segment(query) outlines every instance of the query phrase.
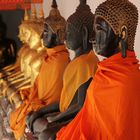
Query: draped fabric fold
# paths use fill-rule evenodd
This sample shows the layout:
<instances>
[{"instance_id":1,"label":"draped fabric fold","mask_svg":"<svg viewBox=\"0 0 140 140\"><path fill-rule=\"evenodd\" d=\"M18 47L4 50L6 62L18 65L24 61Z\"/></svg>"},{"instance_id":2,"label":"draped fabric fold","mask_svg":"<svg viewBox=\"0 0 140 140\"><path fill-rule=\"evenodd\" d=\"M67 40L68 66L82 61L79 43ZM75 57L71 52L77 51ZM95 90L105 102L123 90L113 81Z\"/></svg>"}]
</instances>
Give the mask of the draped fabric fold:
<instances>
[{"instance_id":1,"label":"draped fabric fold","mask_svg":"<svg viewBox=\"0 0 140 140\"><path fill-rule=\"evenodd\" d=\"M35 111L42 107L51 103L59 101L62 88L63 84L63 73L66 67L69 62L69 56L67 51L65 47L63 45L61 46L57 46L51 49L49 49L48 48L46 57L44 58L41 66L39 74L36 80L34 86L30 89L32 90L27 89L27 91L22 93L22 97L24 100L21 106L12 112L11 111L10 118L10 126L13 131L16 138L17 139L21 137L24 133L25 127L25 118L28 113L32 111Z\"/></svg>"},{"instance_id":2,"label":"draped fabric fold","mask_svg":"<svg viewBox=\"0 0 140 140\"><path fill-rule=\"evenodd\" d=\"M60 104L60 111L62 112L66 110L70 104L75 94L79 87L90 79L95 73L97 68L97 64L98 60L93 51L91 51L87 54L84 54L74 59L74 60L70 62L66 69L64 73L63 84L63 88L61 93Z\"/></svg>"},{"instance_id":3,"label":"draped fabric fold","mask_svg":"<svg viewBox=\"0 0 140 140\"><path fill-rule=\"evenodd\" d=\"M138 61L135 56L134 52L127 51L127 58L121 58L121 52L103 61L98 64L98 68L93 81L91 83L87 91L87 96L83 107L77 115L72 122L58 132L56 140L140 140L140 134L139 132L140 128L140 73Z\"/></svg>"}]
</instances>

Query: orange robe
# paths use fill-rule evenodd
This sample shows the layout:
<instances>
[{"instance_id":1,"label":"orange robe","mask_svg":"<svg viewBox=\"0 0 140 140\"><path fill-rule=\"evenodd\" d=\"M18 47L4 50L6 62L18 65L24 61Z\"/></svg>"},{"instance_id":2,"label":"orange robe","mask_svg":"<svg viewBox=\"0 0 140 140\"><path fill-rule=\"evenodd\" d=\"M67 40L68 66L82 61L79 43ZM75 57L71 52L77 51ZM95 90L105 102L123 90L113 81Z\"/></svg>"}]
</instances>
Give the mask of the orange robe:
<instances>
[{"instance_id":1,"label":"orange robe","mask_svg":"<svg viewBox=\"0 0 140 140\"><path fill-rule=\"evenodd\" d=\"M138 61L135 56L134 52L127 51L127 58L121 58L121 52L99 63L98 68L93 81L91 83L87 91L87 96L83 107L81 111L80 111L72 122L58 132L56 140L140 140L140 73Z\"/></svg>"},{"instance_id":2,"label":"orange robe","mask_svg":"<svg viewBox=\"0 0 140 140\"><path fill-rule=\"evenodd\" d=\"M69 61L69 55L65 47L63 46L56 46L56 47L49 49L47 49L47 55L44 59L41 66L39 74L37 78L33 87L32 87L28 97L24 98L23 96L24 100L21 106L12 112L11 111L10 118L10 126L12 130L14 133L16 139L20 138L24 133L25 127L25 118L28 113L32 111L36 111L40 108L51 103L59 101L62 88L63 84L63 73ZM28 91L28 89L25 93L26 96Z\"/></svg>"},{"instance_id":3,"label":"orange robe","mask_svg":"<svg viewBox=\"0 0 140 140\"><path fill-rule=\"evenodd\" d=\"M60 107L59 107L61 112L64 112L69 106L73 99L76 92L80 86L86 82L91 78L92 78L95 73L97 68L97 64L98 60L93 51L91 51L87 54L84 54L76 58L72 61L69 64L66 69L64 73L63 82L63 88L61 94L60 103Z\"/></svg>"}]
</instances>

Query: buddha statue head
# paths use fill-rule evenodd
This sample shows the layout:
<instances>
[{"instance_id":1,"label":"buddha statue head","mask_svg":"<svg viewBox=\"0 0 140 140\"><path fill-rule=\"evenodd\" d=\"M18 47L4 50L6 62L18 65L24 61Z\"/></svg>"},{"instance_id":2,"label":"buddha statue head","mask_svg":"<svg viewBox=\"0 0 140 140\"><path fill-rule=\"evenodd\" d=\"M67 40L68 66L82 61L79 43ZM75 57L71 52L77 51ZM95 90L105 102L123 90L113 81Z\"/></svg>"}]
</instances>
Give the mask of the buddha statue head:
<instances>
[{"instance_id":1,"label":"buddha statue head","mask_svg":"<svg viewBox=\"0 0 140 140\"><path fill-rule=\"evenodd\" d=\"M24 19L20 25L19 28L19 35L18 36L21 42L26 43L28 43L28 41L31 35L31 32L28 28L29 19L28 12L25 8Z\"/></svg>"},{"instance_id":2,"label":"buddha statue head","mask_svg":"<svg viewBox=\"0 0 140 140\"><path fill-rule=\"evenodd\" d=\"M24 29L21 23L18 28L19 28L19 32L18 37L21 42L24 43L23 33Z\"/></svg>"},{"instance_id":3,"label":"buddha statue head","mask_svg":"<svg viewBox=\"0 0 140 140\"><path fill-rule=\"evenodd\" d=\"M76 55L80 55L87 52L92 49L92 44L90 40L93 40L94 38L93 24L94 22L94 15L91 11L89 6L86 4L86 0L80 0L80 3L76 10L76 12L71 15L67 20L66 31L66 46L70 49L76 52Z\"/></svg>"},{"instance_id":4,"label":"buddha statue head","mask_svg":"<svg viewBox=\"0 0 140 140\"><path fill-rule=\"evenodd\" d=\"M41 14L40 16L37 20L37 18L34 11L36 10L32 10L33 13L31 13L31 18L29 23L28 24L28 29L30 30L31 34L30 38L29 39L28 43L31 49L36 49L41 46L41 35L43 31L43 26L44 22L43 24L44 21L42 16L41 18Z\"/></svg>"},{"instance_id":5,"label":"buddha statue head","mask_svg":"<svg viewBox=\"0 0 140 140\"><path fill-rule=\"evenodd\" d=\"M95 13L95 22L94 26L96 34L96 46L95 50L97 54L107 57L109 57L118 52L120 52L122 53L122 57L126 57L126 50L134 51L132 50L134 50L133 46L134 46L135 35L138 22L138 11L135 5L130 2L128 1L130 0L116 0L118 1L110 0L106 0L106 1L99 5L96 10Z\"/></svg>"},{"instance_id":6,"label":"buddha statue head","mask_svg":"<svg viewBox=\"0 0 140 140\"><path fill-rule=\"evenodd\" d=\"M50 12L48 17L45 19L44 26L44 30L42 35L43 41L44 46L48 48L50 48L54 47L58 45L64 44L65 32L66 23L65 19L61 16L57 6L56 0L53 0L52 4L52 8Z\"/></svg>"},{"instance_id":7,"label":"buddha statue head","mask_svg":"<svg viewBox=\"0 0 140 140\"><path fill-rule=\"evenodd\" d=\"M34 23L36 22L32 23L29 23L28 28L29 28L31 32L31 36L30 36L28 44L31 49L36 49L41 46L41 36L40 38L43 28L43 24L39 23Z\"/></svg>"}]
</instances>

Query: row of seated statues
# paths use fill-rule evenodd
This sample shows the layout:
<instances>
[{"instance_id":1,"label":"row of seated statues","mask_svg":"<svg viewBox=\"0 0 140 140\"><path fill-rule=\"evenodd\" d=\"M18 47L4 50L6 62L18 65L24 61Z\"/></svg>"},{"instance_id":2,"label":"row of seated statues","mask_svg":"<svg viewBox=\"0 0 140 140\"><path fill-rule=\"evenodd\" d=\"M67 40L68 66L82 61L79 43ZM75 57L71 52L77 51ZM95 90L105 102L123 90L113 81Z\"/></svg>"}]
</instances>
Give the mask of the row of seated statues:
<instances>
[{"instance_id":1,"label":"row of seated statues","mask_svg":"<svg viewBox=\"0 0 140 140\"><path fill-rule=\"evenodd\" d=\"M30 19L26 10L25 11L24 19L19 27L19 38L23 44L17 55L16 62L1 69L0 76L1 113L6 119L7 123L4 127L5 133L13 136L13 139L20 140L140 140L140 111L139 107L140 103L140 74L139 65L134 50L135 35L138 22L138 11L135 5L128 0L107 0L98 6L93 14L86 0L79 0L79 4L74 13L68 17L67 21L61 16L57 5L56 0L52 0L51 10L48 17L44 18L42 7L41 7L37 18L35 7L32 7ZM71 50L74 54L74 58L70 59Z\"/></svg>"}]
</instances>

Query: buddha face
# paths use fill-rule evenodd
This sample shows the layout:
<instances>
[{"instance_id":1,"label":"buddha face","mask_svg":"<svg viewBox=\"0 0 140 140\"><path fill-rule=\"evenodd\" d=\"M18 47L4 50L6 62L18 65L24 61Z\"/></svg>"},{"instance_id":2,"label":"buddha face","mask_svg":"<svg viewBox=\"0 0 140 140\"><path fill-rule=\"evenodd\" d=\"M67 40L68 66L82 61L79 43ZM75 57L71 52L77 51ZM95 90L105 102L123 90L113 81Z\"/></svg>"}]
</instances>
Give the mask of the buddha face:
<instances>
[{"instance_id":1,"label":"buddha face","mask_svg":"<svg viewBox=\"0 0 140 140\"><path fill-rule=\"evenodd\" d=\"M66 28L66 44L67 48L72 50L76 50L83 45L82 36L81 32L79 32L71 25L73 24L67 23Z\"/></svg>"},{"instance_id":2,"label":"buddha face","mask_svg":"<svg viewBox=\"0 0 140 140\"><path fill-rule=\"evenodd\" d=\"M52 48L52 47L56 46L56 41L57 35L52 31L51 27L49 27L45 22L44 26L44 30L42 36L43 41L43 45L48 48Z\"/></svg>"},{"instance_id":3,"label":"buddha face","mask_svg":"<svg viewBox=\"0 0 140 140\"><path fill-rule=\"evenodd\" d=\"M21 24L19 27L19 32L18 36L20 40L20 41L24 43L25 39L24 38L24 28Z\"/></svg>"},{"instance_id":4,"label":"buddha face","mask_svg":"<svg viewBox=\"0 0 140 140\"><path fill-rule=\"evenodd\" d=\"M28 43L29 39L31 35L31 33L30 29L29 29L25 27L23 33L24 38L26 43Z\"/></svg>"},{"instance_id":5,"label":"buddha face","mask_svg":"<svg viewBox=\"0 0 140 140\"><path fill-rule=\"evenodd\" d=\"M32 32L31 37L30 35L29 42L28 43L30 48L33 49L34 49L38 48L41 41L40 37L36 32Z\"/></svg>"},{"instance_id":6,"label":"buddha face","mask_svg":"<svg viewBox=\"0 0 140 140\"><path fill-rule=\"evenodd\" d=\"M20 25L19 30L19 35L18 36L21 42L26 43L28 43L29 39L31 35L31 31L30 30L27 26L23 25Z\"/></svg>"},{"instance_id":7,"label":"buddha face","mask_svg":"<svg viewBox=\"0 0 140 140\"><path fill-rule=\"evenodd\" d=\"M95 33L96 47L94 48L97 54L101 55L105 57L109 57L113 55L114 54L119 51L118 48L119 37L115 35L112 29L108 23L102 18L98 16L95 16L95 24L94 22Z\"/></svg>"}]
</instances>

